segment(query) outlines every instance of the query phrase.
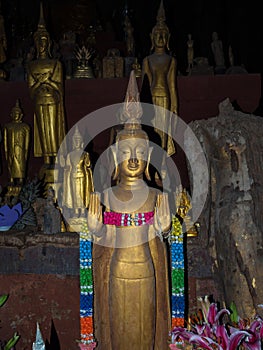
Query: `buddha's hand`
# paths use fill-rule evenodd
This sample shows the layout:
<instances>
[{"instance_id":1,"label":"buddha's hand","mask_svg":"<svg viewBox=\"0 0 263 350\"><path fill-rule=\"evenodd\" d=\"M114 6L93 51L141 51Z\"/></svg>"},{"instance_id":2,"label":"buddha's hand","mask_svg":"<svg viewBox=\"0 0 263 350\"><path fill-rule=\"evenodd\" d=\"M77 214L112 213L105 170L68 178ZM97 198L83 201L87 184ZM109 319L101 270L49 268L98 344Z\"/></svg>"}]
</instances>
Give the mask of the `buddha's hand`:
<instances>
[{"instance_id":1,"label":"buddha's hand","mask_svg":"<svg viewBox=\"0 0 263 350\"><path fill-rule=\"evenodd\" d=\"M154 227L156 232L161 234L166 237L169 234L171 225L171 215L169 205L169 201L168 194L166 193L161 193L163 194L158 194L157 197L155 209L154 222Z\"/></svg>"},{"instance_id":2,"label":"buddha's hand","mask_svg":"<svg viewBox=\"0 0 263 350\"><path fill-rule=\"evenodd\" d=\"M92 192L90 195L90 201L88 211L88 220L87 220L89 232L92 234L99 234L103 226L102 217L102 207L100 203L100 194L97 192Z\"/></svg>"},{"instance_id":3,"label":"buddha's hand","mask_svg":"<svg viewBox=\"0 0 263 350\"><path fill-rule=\"evenodd\" d=\"M41 73L39 76L39 79L40 83L45 83L50 77L50 72L43 72L45 73Z\"/></svg>"}]
</instances>

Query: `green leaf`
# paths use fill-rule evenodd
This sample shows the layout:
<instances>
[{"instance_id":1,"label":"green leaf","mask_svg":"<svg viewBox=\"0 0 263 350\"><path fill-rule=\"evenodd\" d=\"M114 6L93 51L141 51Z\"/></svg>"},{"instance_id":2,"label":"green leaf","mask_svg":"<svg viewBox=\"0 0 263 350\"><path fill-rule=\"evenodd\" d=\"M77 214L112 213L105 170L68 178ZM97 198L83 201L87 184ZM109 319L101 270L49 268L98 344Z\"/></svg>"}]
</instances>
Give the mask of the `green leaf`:
<instances>
[{"instance_id":1,"label":"green leaf","mask_svg":"<svg viewBox=\"0 0 263 350\"><path fill-rule=\"evenodd\" d=\"M0 298L0 307L4 305L4 304L7 300L8 298L8 294L3 294L5 295L1 295Z\"/></svg>"},{"instance_id":2,"label":"green leaf","mask_svg":"<svg viewBox=\"0 0 263 350\"><path fill-rule=\"evenodd\" d=\"M14 333L13 337L8 341L4 348L4 350L9 350L13 347L15 346L15 345L18 341L20 337L21 336L16 333Z\"/></svg>"},{"instance_id":3,"label":"green leaf","mask_svg":"<svg viewBox=\"0 0 263 350\"><path fill-rule=\"evenodd\" d=\"M230 305L230 309L231 313L230 316L231 322L232 322L236 324L237 324L239 320L239 318L236 306L234 302L232 301Z\"/></svg>"}]
</instances>

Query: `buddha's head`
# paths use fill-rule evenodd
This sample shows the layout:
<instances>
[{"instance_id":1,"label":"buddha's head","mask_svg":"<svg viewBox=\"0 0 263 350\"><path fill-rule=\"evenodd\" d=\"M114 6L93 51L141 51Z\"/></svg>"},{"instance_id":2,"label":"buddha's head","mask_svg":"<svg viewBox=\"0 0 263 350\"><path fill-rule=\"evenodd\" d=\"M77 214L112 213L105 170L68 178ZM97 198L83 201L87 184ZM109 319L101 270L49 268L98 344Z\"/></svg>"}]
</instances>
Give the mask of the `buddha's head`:
<instances>
[{"instance_id":1,"label":"buddha's head","mask_svg":"<svg viewBox=\"0 0 263 350\"><path fill-rule=\"evenodd\" d=\"M149 148L149 140L147 134L139 127L137 127L141 125L125 124L124 129L119 132L116 139L116 155L118 167L119 174L129 177L136 178L136 177L141 178L146 170L149 158L150 149Z\"/></svg>"},{"instance_id":2,"label":"buddha's head","mask_svg":"<svg viewBox=\"0 0 263 350\"><path fill-rule=\"evenodd\" d=\"M148 166L151 150L149 146L149 139L147 133L143 131L140 122L142 111L141 105L139 101L138 87L134 71L131 72L131 73L123 109L122 114L123 129L117 133L115 146L112 148L115 162L115 173L114 178L116 179L119 174L129 177L136 178L136 177L141 178L144 172L149 180Z\"/></svg>"},{"instance_id":3,"label":"buddha's head","mask_svg":"<svg viewBox=\"0 0 263 350\"><path fill-rule=\"evenodd\" d=\"M157 20L157 22L152 31L151 35L152 49L158 49L167 48L169 51L169 45L170 33L168 28L165 22L165 13L163 5L163 4L162 0L158 11Z\"/></svg>"},{"instance_id":4,"label":"buddha's head","mask_svg":"<svg viewBox=\"0 0 263 350\"><path fill-rule=\"evenodd\" d=\"M12 121L17 122L21 122L22 120L23 114L19 104L19 99L18 101L17 99L16 104L12 109L11 112L10 116L11 114Z\"/></svg>"},{"instance_id":5,"label":"buddha's head","mask_svg":"<svg viewBox=\"0 0 263 350\"><path fill-rule=\"evenodd\" d=\"M83 146L83 140L82 136L79 131L78 126L76 126L73 136L73 140L72 145L73 145L73 149L81 149Z\"/></svg>"},{"instance_id":6,"label":"buddha's head","mask_svg":"<svg viewBox=\"0 0 263 350\"><path fill-rule=\"evenodd\" d=\"M49 34L46 29L45 24L43 13L43 10L42 3L40 3L40 17L37 30L34 34L34 41L37 51L37 57L45 55L50 55L51 42Z\"/></svg>"}]
</instances>

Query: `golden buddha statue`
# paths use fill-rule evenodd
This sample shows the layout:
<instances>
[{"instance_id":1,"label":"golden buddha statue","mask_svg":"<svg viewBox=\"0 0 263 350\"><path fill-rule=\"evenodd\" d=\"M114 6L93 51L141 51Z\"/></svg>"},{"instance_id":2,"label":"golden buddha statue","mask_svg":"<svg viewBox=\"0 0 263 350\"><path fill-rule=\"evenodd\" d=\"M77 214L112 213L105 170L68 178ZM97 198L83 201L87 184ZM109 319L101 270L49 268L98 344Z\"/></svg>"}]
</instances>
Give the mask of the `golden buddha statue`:
<instances>
[{"instance_id":1,"label":"golden buddha statue","mask_svg":"<svg viewBox=\"0 0 263 350\"><path fill-rule=\"evenodd\" d=\"M167 247L163 237L170 229L171 219L167 193L162 193L157 189L149 187L143 179L144 174L149 177L148 167L151 150L149 146L148 135L143 131L139 122L142 112L137 99L139 95L130 93L126 97L124 113L129 116L124 125L123 129L117 133L116 143L112 148L115 161L115 178L119 179L116 185L104 191L103 202L105 206L104 212L100 203L100 193L91 193L88 215L88 228L93 237L93 267L94 289L94 332L98 345L96 349L105 350L136 350L168 349L168 343L169 331L171 326L169 300L167 254ZM138 86L133 70L129 82L129 86Z\"/></svg>"},{"instance_id":2,"label":"golden buddha statue","mask_svg":"<svg viewBox=\"0 0 263 350\"><path fill-rule=\"evenodd\" d=\"M122 56L121 58L120 50L116 48L112 48L108 49L107 54L103 59L102 61L102 65L103 69L102 70L103 78L118 78L123 77L124 69L124 60Z\"/></svg>"},{"instance_id":3,"label":"golden buddha statue","mask_svg":"<svg viewBox=\"0 0 263 350\"><path fill-rule=\"evenodd\" d=\"M187 47L187 58L188 66L186 72L189 74L187 75L191 75L191 71L193 67L194 61L194 42L191 34L188 34Z\"/></svg>"},{"instance_id":4,"label":"golden buddha statue","mask_svg":"<svg viewBox=\"0 0 263 350\"><path fill-rule=\"evenodd\" d=\"M176 213L181 219L183 223L185 231L186 232L188 237L194 237L198 236L198 231L199 223L193 223L190 213L190 212L192 208L191 199L189 194L185 188L184 187L183 189L181 185L176 188L176 190L174 194L176 206Z\"/></svg>"},{"instance_id":5,"label":"golden buddha statue","mask_svg":"<svg viewBox=\"0 0 263 350\"><path fill-rule=\"evenodd\" d=\"M21 109L19 104L19 100L17 100L15 105L12 109L10 116L11 116L12 121L4 125L3 131L4 143L5 156L7 161L7 165L10 176L10 186L15 187L17 186L21 188L25 178L28 158L29 153L30 131L30 126L22 121L23 113Z\"/></svg>"},{"instance_id":6,"label":"golden buddha statue","mask_svg":"<svg viewBox=\"0 0 263 350\"><path fill-rule=\"evenodd\" d=\"M124 25L125 38L126 48L126 52L127 56L132 56L133 58L135 51L135 43L133 34L134 30L129 17L127 15L125 16Z\"/></svg>"},{"instance_id":7,"label":"golden buddha statue","mask_svg":"<svg viewBox=\"0 0 263 350\"><path fill-rule=\"evenodd\" d=\"M42 2L40 8L40 18L37 31L34 34L34 41L37 53L37 58L28 63L27 79L31 97L34 104L34 153L35 157L44 157L44 162L47 167L53 162L62 141L65 135L65 121L63 99L63 70L62 63L57 59L52 59L50 52L51 41L49 34L46 29L43 14Z\"/></svg>"},{"instance_id":8,"label":"golden buddha statue","mask_svg":"<svg viewBox=\"0 0 263 350\"><path fill-rule=\"evenodd\" d=\"M161 2L157 17L157 23L153 29L151 34L152 48L155 51L150 55L144 58L142 66L142 80L146 74L149 81L153 104L163 108L163 111L156 109L154 120L154 127L156 128L156 132L160 134L162 141L162 146L164 150L166 150L169 156L175 153L175 147L172 137L167 135L167 132L172 132L172 128L174 128L176 120L172 120L170 117L170 112L167 116L167 110L172 112L177 115L178 113L178 103L176 77L177 64L175 58L168 54L165 50L169 50L169 41L170 35L169 30L165 22L165 13L164 11L163 2Z\"/></svg>"},{"instance_id":9,"label":"golden buddha statue","mask_svg":"<svg viewBox=\"0 0 263 350\"><path fill-rule=\"evenodd\" d=\"M138 62L138 58L136 57L133 64L132 65L132 69L134 70L136 78L140 78L142 74L141 69L140 63Z\"/></svg>"},{"instance_id":10,"label":"golden buddha statue","mask_svg":"<svg viewBox=\"0 0 263 350\"><path fill-rule=\"evenodd\" d=\"M63 199L62 200L63 205L73 211L72 217L72 221L69 217L69 224L75 232L76 227L72 227L80 220L74 220L80 217L84 218L86 210L89 204L90 194L94 189L89 153L83 150L83 139L77 126L73 135L73 149L67 156L65 161L61 158L61 163L64 167Z\"/></svg>"},{"instance_id":11,"label":"golden buddha statue","mask_svg":"<svg viewBox=\"0 0 263 350\"><path fill-rule=\"evenodd\" d=\"M92 68L90 64L89 65L89 61L92 56L94 52L94 50L90 48L88 48L83 45L81 48L79 47L76 48L75 53L78 63L76 70L74 73L74 78L94 78L94 76Z\"/></svg>"}]
</instances>

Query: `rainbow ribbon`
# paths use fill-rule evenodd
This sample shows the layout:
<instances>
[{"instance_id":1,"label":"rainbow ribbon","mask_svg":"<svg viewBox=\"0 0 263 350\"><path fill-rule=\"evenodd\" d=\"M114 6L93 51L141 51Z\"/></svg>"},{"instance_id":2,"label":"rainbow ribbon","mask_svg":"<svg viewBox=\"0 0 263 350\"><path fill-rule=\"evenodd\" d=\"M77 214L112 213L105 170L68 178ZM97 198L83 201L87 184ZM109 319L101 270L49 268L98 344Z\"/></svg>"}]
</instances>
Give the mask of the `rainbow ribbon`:
<instances>
[{"instance_id":1,"label":"rainbow ribbon","mask_svg":"<svg viewBox=\"0 0 263 350\"><path fill-rule=\"evenodd\" d=\"M171 261L171 271L172 293L171 305L172 313L172 328L176 326L184 326L185 322L185 288L184 283L185 279L184 260L184 236L182 230L182 226L179 220L176 216L172 216L172 225L171 234L169 238L170 245Z\"/></svg>"},{"instance_id":2,"label":"rainbow ribbon","mask_svg":"<svg viewBox=\"0 0 263 350\"><path fill-rule=\"evenodd\" d=\"M91 238L89 234L87 225L84 225L81 234L80 232L79 247L80 276L80 323L81 343L86 345L94 343L93 330L93 290L92 267L92 242Z\"/></svg>"}]
</instances>

